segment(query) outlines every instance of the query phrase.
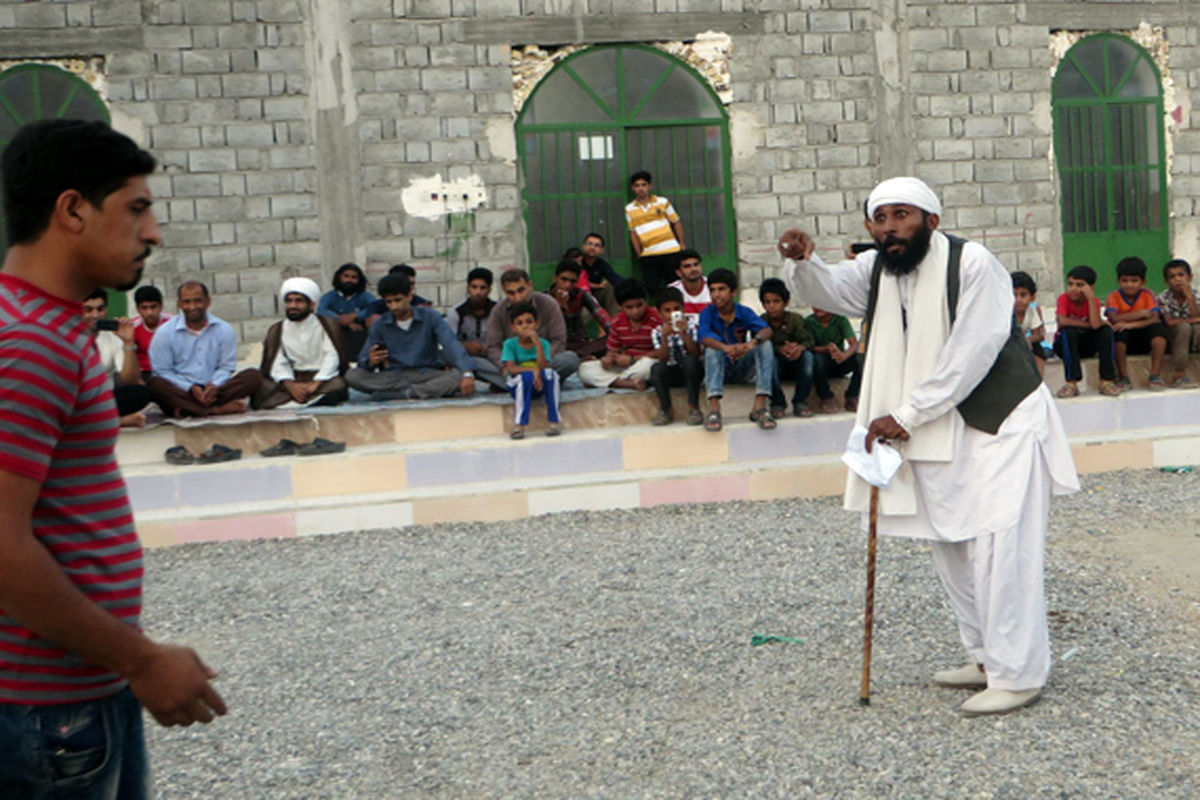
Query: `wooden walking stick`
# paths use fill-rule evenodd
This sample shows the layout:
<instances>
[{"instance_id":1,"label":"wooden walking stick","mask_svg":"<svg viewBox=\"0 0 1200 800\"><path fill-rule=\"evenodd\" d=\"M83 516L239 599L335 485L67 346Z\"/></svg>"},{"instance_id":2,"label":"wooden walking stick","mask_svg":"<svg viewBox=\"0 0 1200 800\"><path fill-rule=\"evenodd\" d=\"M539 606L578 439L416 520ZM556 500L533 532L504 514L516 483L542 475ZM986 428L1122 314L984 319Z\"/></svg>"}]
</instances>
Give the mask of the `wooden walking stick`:
<instances>
[{"instance_id":1,"label":"wooden walking stick","mask_svg":"<svg viewBox=\"0 0 1200 800\"><path fill-rule=\"evenodd\" d=\"M879 488L871 485L870 494L866 598L862 670L859 703L863 706L870 705L870 672L873 626L873 614L877 535L877 527L879 496Z\"/></svg>"}]
</instances>

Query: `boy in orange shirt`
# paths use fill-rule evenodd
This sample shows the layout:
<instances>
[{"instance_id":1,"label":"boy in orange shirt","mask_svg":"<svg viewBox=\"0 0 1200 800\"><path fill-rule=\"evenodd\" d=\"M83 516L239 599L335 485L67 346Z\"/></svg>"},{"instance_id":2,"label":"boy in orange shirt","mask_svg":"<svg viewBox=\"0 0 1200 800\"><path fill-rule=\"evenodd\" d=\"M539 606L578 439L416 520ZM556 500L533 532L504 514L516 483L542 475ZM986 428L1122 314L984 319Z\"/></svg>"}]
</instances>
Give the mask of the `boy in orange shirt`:
<instances>
[{"instance_id":1,"label":"boy in orange shirt","mask_svg":"<svg viewBox=\"0 0 1200 800\"><path fill-rule=\"evenodd\" d=\"M1133 386L1128 377L1126 358L1129 353L1151 355L1151 366L1148 384L1151 390L1160 390L1166 387L1161 377L1161 370L1170 334L1161 319L1161 310L1156 297L1145 285L1147 266L1143 260L1135 256L1122 259L1117 266L1119 287L1108 296L1105 313L1113 328L1116 343L1115 358L1118 375L1117 382L1123 389Z\"/></svg>"}]
</instances>

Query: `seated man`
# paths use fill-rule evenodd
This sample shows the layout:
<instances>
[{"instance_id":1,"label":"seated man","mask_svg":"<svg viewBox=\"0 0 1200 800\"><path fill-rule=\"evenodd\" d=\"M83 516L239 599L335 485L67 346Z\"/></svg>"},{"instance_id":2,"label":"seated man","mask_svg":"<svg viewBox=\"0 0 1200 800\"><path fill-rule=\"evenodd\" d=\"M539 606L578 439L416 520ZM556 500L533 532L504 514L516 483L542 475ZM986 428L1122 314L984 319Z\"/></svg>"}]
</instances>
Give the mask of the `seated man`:
<instances>
[{"instance_id":1,"label":"seated man","mask_svg":"<svg viewBox=\"0 0 1200 800\"><path fill-rule=\"evenodd\" d=\"M556 268L554 281L545 293L558 303L563 314L567 332L566 348L583 358L591 356L598 357L604 353L606 346L604 336L594 339L588 338L583 313L585 309L607 335L609 325L609 314L600 305L590 292L579 288L582 268L577 262L563 259Z\"/></svg>"},{"instance_id":2,"label":"seated man","mask_svg":"<svg viewBox=\"0 0 1200 800\"><path fill-rule=\"evenodd\" d=\"M828 379L850 375L850 380L844 394L844 409L852 413L856 412L862 379L862 364L857 355L858 339L848 318L815 307L812 314L804 319L812 338L811 350L814 355L813 370L813 380L823 413L836 413L839 409Z\"/></svg>"},{"instance_id":3,"label":"seated man","mask_svg":"<svg viewBox=\"0 0 1200 800\"><path fill-rule=\"evenodd\" d=\"M730 270L722 268L713 271L707 280L713 304L702 311L698 325L698 333L705 348L705 368L709 410L705 419L705 429L713 433L722 429L721 404L724 383L754 382L756 387L756 395L750 419L765 431L778 427L767 405L774 384L775 366L771 327L751 309L734 301L734 294L737 289L737 276Z\"/></svg>"},{"instance_id":4,"label":"seated man","mask_svg":"<svg viewBox=\"0 0 1200 800\"><path fill-rule=\"evenodd\" d=\"M605 239L600 233L592 232L585 236L581 247L582 255L581 266L585 269L580 278L580 287L588 290L611 316L619 312L619 307L615 299L615 286L622 280L609 262L602 257L605 249Z\"/></svg>"},{"instance_id":5,"label":"seated man","mask_svg":"<svg viewBox=\"0 0 1200 800\"><path fill-rule=\"evenodd\" d=\"M199 281L189 280L180 285L177 296L179 314L159 327L152 340L149 352L154 374L147 383L152 397L167 415L175 417L221 415L246 412L247 400L261 385L262 377L257 369L249 368L234 374L237 364L236 335L228 323L208 313L211 300L207 287Z\"/></svg>"},{"instance_id":6,"label":"seated man","mask_svg":"<svg viewBox=\"0 0 1200 800\"><path fill-rule=\"evenodd\" d=\"M286 404L303 405L335 405L349 398L347 386L341 376L347 368L342 350L340 329L336 319L317 315L314 311L320 298L319 286L309 278L298 277L285 280L279 293L285 308L286 319L276 323L268 331L265 338L260 372L263 376L262 385L251 400L255 409L272 409Z\"/></svg>"},{"instance_id":7,"label":"seated man","mask_svg":"<svg viewBox=\"0 0 1200 800\"><path fill-rule=\"evenodd\" d=\"M152 369L149 354L149 347L154 334L162 323L170 319L170 315L163 314L163 297L161 292L156 286L149 285L138 288L133 296L138 317L134 322L134 340L139 367L143 382L151 377Z\"/></svg>"},{"instance_id":8,"label":"seated man","mask_svg":"<svg viewBox=\"0 0 1200 800\"><path fill-rule=\"evenodd\" d=\"M505 296L492 310L487 325L487 357L489 361L487 381L492 384L505 381L500 375L503 342L515 335L507 309L520 303L530 302L535 306L538 325L538 336L551 342L551 354L550 365L564 380L579 368L580 358L576 353L566 350L566 326L564 317L557 301L547 295L534 292L531 278L526 271L519 269L509 269L501 275L501 285Z\"/></svg>"},{"instance_id":9,"label":"seated man","mask_svg":"<svg viewBox=\"0 0 1200 800\"><path fill-rule=\"evenodd\" d=\"M354 354L358 352L366 338L366 326L359 315L376 299L367 289L368 283L364 272L357 264L348 262L338 268L333 277L333 289L323 295L320 299L317 310L318 316L335 319L341 329L342 337L347 352Z\"/></svg>"},{"instance_id":10,"label":"seated man","mask_svg":"<svg viewBox=\"0 0 1200 800\"><path fill-rule=\"evenodd\" d=\"M414 290L411 302L411 307L432 307L432 302L415 293L416 280L417 274L415 268L407 264L402 263L391 266L387 275L404 274L409 278ZM368 327L381 317L386 315L388 308L385 300L381 297L375 299L359 313L359 319Z\"/></svg>"},{"instance_id":11,"label":"seated man","mask_svg":"<svg viewBox=\"0 0 1200 800\"><path fill-rule=\"evenodd\" d=\"M443 318L431 308L412 306L414 294L412 280L403 272L395 272L383 277L377 289L387 305L388 313L372 324L363 348L358 357L358 365L346 374L345 380L354 389L375 395L374 399L425 399L450 396L456 393L469 397L476 389L472 360Z\"/></svg>"},{"instance_id":12,"label":"seated man","mask_svg":"<svg viewBox=\"0 0 1200 800\"><path fill-rule=\"evenodd\" d=\"M447 312L445 320L460 343L472 358L478 378L488 380L491 363L487 358L487 347L486 342L490 313L497 303L489 297L493 282L492 270L482 267L471 269L467 276L467 299ZM508 391L501 379L491 385L496 391Z\"/></svg>"},{"instance_id":13,"label":"seated man","mask_svg":"<svg viewBox=\"0 0 1200 800\"><path fill-rule=\"evenodd\" d=\"M83 317L90 327L104 370L109 376L122 427L145 427L146 419L142 410L151 402L149 391L142 381L135 350L133 320L127 319L107 321L107 292L103 289L96 289L83 301ZM106 329L102 330L98 327L103 321L108 322Z\"/></svg>"}]
</instances>

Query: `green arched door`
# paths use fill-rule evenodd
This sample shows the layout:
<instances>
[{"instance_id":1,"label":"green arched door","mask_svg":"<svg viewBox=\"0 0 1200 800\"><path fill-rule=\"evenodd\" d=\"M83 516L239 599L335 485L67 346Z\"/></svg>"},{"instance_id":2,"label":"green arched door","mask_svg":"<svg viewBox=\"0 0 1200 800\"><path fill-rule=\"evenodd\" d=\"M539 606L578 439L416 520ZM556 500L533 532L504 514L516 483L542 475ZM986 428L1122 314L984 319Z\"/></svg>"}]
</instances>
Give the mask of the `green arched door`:
<instances>
[{"instance_id":1,"label":"green arched door","mask_svg":"<svg viewBox=\"0 0 1200 800\"><path fill-rule=\"evenodd\" d=\"M523 200L531 268L538 288L548 283L559 257L567 247L578 246L588 232L597 231L607 239L607 257L621 274L632 274L631 250L623 209L629 199L628 176L642 168L653 173L655 193L669 198L683 221L686 244L702 252L706 270L722 267L736 269L736 239L733 220L728 123L724 108L705 80L683 62L655 48L638 45L590 47L563 60L536 86L517 119L517 134L524 180Z\"/></svg>"},{"instance_id":2,"label":"green arched door","mask_svg":"<svg viewBox=\"0 0 1200 800\"><path fill-rule=\"evenodd\" d=\"M1106 292L1116 287L1115 264L1125 256L1138 255L1148 264L1150 286L1162 287L1161 268L1170 254L1168 223L1162 89L1159 72L1147 53L1128 38L1112 34L1098 34L1081 40L1069 50L1060 63L1053 80L1054 143L1060 181L1064 272L1081 263L1094 267L1099 275L1097 290Z\"/></svg>"}]
</instances>

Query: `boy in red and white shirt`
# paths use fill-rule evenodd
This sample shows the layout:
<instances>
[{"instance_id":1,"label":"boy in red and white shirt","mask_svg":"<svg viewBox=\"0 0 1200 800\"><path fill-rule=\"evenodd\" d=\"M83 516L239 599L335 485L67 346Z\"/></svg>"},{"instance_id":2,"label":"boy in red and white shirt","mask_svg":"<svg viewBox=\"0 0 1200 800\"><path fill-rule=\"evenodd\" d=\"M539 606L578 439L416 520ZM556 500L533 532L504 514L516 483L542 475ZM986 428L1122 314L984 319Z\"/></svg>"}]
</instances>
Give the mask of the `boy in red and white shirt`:
<instances>
[{"instance_id":1,"label":"boy in red and white shirt","mask_svg":"<svg viewBox=\"0 0 1200 800\"><path fill-rule=\"evenodd\" d=\"M637 280L628 280L616 287L616 298L622 310L610 322L606 354L603 359L584 361L579 368L579 377L586 386L645 390L652 369L657 360L654 356L656 351L652 338L654 330L662 326L662 320L657 311L646 303L646 291Z\"/></svg>"},{"instance_id":2,"label":"boy in red and white shirt","mask_svg":"<svg viewBox=\"0 0 1200 800\"><path fill-rule=\"evenodd\" d=\"M696 250L687 249L680 252L676 273L679 279L671 283L670 287L679 289L683 296L683 311L692 325L698 324L699 317L705 308L712 304L709 288L701 264L701 256Z\"/></svg>"}]
</instances>

